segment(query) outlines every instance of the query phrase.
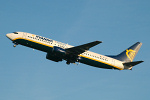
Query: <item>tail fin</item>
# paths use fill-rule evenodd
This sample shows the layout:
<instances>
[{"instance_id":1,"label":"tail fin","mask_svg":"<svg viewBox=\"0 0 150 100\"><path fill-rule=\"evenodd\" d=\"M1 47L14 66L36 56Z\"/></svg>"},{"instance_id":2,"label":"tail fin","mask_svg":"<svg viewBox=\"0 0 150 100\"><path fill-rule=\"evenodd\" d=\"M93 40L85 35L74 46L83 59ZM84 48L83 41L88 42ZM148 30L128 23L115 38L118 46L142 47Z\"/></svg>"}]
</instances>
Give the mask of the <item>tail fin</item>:
<instances>
[{"instance_id":1,"label":"tail fin","mask_svg":"<svg viewBox=\"0 0 150 100\"><path fill-rule=\"evenodd\" d=\"M132 62L134 59L139 50L142 45L142 43L138 42L136 43L121 53L119 55L115 56L111 56L111 57L124 62Z\"/></svg>"}]
</instances>

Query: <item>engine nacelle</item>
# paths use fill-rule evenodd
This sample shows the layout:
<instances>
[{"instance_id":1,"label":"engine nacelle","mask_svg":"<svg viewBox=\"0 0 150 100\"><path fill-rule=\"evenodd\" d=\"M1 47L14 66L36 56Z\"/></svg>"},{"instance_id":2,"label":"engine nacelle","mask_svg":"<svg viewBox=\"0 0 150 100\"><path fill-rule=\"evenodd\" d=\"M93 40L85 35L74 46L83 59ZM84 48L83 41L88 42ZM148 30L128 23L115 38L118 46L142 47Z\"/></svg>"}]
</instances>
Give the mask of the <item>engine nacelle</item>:
<instances>
[{"instance_id":1,"label":"engine nacelle","mask_svg":"<svg viewBox=\"0 0 150 100\"><path fill-rule=\"evenodd\" d=\"M47 53L46 58L53 61L58 62L63 60L62 57L61 57L58 55L50 53Z\"/></svg>"},{"instance_id":2,"label":"engine nacelle","mask_svg":"<svg viewBox=\"0 0 150 100\"><path fill-rule=\"evenodd\" d=\"M54 46L52 52L48 52L46 56L47 59L51 60L56 62L61 61L63 60L66 53L65 49L58 47Z\"/></svg>"},{"instance_id":3,"label":"engine nacelle","mask_svg":"<svg viewBox=\"0 0 150 100\"><path fill-rule=\"evenodd\" d=\"M53 53L59 56L65 56L66 52L65 49L55 46L53 48Z\"/></svg>"}]
</instances>

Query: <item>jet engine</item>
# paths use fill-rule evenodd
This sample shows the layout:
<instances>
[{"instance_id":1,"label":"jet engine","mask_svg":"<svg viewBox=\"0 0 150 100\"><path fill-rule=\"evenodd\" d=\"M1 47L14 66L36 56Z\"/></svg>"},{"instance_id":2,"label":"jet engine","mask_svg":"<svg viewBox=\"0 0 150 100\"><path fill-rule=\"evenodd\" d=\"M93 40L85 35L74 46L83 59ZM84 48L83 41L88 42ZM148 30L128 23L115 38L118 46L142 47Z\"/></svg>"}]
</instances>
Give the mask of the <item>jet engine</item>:
<instances>
[{"instance_id":1,"label":"jet engine","mask_svg":"<svg viewBox=\"0 0 150 100\"><path fill-rule=\"evenodd\" d=\"M48 52L46 56L47 59L51 60L56 62L61 61L64 59L66 53L65 49L58 47L54 46L52 52Z\"/></svg>"},{"instance_id":2,"label":"jet engine","mask_svg":"<svg viewBox=\"0 0 150 100\"><path fill-rule=\"evenodd\" d=\"M49 53L47 53L46 58L53 61L58 62L63 60L63 59L55 54Z\"/></svg>"},{"instance_id":3,"label":"jet engine","mask_svg":"<svg viewBox=\"0 0 150 100\"><path fill-rule=\"evenodd\" d=\"M59 56L65 56L66 52L65 49L55 46L53 48L52 54L53 53Z\"/></svg>"}]
</instances>

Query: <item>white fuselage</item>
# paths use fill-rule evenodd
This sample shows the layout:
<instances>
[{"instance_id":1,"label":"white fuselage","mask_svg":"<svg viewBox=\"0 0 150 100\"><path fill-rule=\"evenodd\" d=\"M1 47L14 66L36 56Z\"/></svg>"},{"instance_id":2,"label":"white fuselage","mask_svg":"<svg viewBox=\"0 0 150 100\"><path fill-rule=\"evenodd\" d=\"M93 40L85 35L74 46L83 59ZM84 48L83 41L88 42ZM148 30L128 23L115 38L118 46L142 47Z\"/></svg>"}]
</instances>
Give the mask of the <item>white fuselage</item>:
<instances>
[{"instance_id":1,"label":"white fuselage","mask_svg":"<svg viewBox=\"0 0 150 100\"><path fill-rule=\"evenodd\" d=\"M73 47L75 47L61 42L60 42L50 39L40 36L37 35L24 32L16 32L19 34L10 33L6 35L10 40L15 41L20 39L33 42L34 43L39 44L52 48L55 46L65 49ZM99 54L89 51L87 51L77 56L92 60L98 62L102 63L106 65L113 66L112 69L116 68L115 69L123 70L124 68L123 64L122 64L123 62L113 58ZM36 49L38 49L33 46L29 46ZM87 65L91 65L93 64L89 64ZM87 63L85 62L84 62L85 64ZM20 42L19 44L21 44ZM38 50L40 50L39 48ZM42 51L44 51L43 49ZM28 45L28 42L27 43Z\"/></svg>"}]
</instances>

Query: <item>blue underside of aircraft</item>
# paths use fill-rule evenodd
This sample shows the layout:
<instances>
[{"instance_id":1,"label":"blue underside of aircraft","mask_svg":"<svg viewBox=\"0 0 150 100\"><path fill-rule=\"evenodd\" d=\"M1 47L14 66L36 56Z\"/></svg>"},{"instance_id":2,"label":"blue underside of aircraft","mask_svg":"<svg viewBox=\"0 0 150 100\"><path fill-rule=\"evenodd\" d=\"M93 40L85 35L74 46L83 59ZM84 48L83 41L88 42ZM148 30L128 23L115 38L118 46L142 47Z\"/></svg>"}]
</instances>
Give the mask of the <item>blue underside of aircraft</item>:
<instances>
[{"instance_id":1,"label":"blue underside of aircraft","mask_svg":"<svg viewBox=\"0 0 150 100\"><path fill-rule=\"evenodd\" d=\"M20 39L18 39L13 42L15 42L22 45L36 49L42 51L49 53L51 53L53 51L53 47L47 46L43 44L38 43L30 41L31 40ZM78 62L79 62L89 65L99 68L112 69L119 69L114 67L115 66L108 65L99 61L94 60L87 57L81 57L81 55L79 60L78 58Z\"/></svg>"}]
</instances>

